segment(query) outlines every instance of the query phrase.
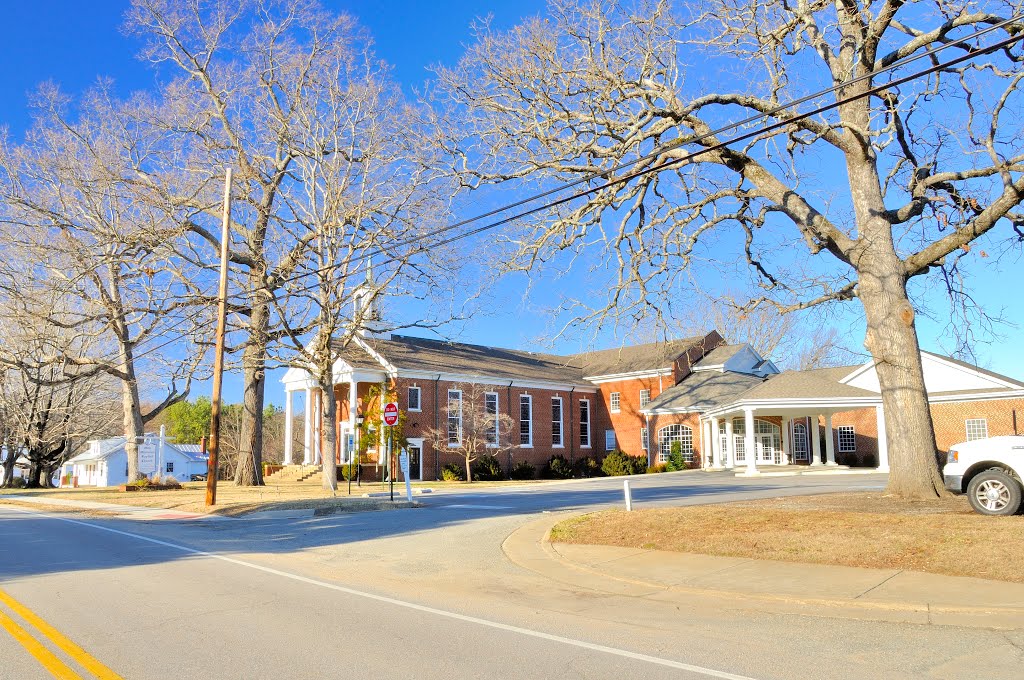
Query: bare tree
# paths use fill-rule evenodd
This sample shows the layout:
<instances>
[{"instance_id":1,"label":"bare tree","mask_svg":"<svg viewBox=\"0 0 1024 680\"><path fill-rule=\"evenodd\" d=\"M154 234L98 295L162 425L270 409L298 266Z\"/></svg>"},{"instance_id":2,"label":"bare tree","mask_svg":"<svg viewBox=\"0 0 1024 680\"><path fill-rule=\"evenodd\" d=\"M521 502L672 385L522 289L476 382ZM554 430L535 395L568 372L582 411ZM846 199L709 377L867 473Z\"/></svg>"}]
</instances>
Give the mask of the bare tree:
<instances>
[{"instance_id":1,"label":"bare tree","mask_svg":"<svg viewBox=\"0 0 1024 680\"><path fill-rule=\"evenodd\" d=\"M161 154L161 135L131 115L138 102L117 102L103 86L87 94L74 111L60 93L47 85L38 94L36 120L23 145L0 145L0 246L5 256L0 264L0 286L20 321L33 330L62 329L73 335L95 337L94 342L48 346L58 353L38 359L40 364L71 366L82 379L102 372L120 381L130 480L139 478L137 446L146 424L166 406L186 397L203 353L195 344L203 337L202 295L170 245L180 233L175 208L154 195L139 191L134 178L147 158ZM148 383L167 380L167 395L148 413L142 410L142 399L155 391Z\"/></svg>"},{"instance_id":2,"label":"bare tree","mask_svg":"<svg viewBox=\"0 0 1024 680\"><path fill-rule=\"evenodd\" d=\"M748 277L759 290L746 307L774 304L782 312L859 298L868 326L864 344L876 362L892 453L888 492L905 497L927 497L942 493L908 282L973 259L971 242L1000 226L1019 243L1024 215L1016 210L1024 194L1024 140L1016 132L1021 53L1017 43L986 51L978 48L1019 34L1024 25L1007 21L1022 9L1018 1L984 7L947 0L858 2L815 0L722 0L685 6L666 0L552 0L548 14L503 33L480 25L476 43L455 68L439 70L438 98L465 122L464 135L450 147L463 157L467 184L527 179L547 184L585 178L596 192L563 207L516 239L519 268L528 269L603 242L606 255L598 265L618 273L605 305L583 314L586 318L635 317L660 306L690 276ZM716 127L753 114L782 127L746 126L753 136L731 146ZM837 89L804 105L803 110L828 101L833 106L808 118L788 103L834 85ZM972 57L894 87L892 79L964 54ZM831 167L846 169L847 185L831 179ZM600 185L642 170L632 181ZM999 25L994 33L976 38L976 30ZM914 54L928 57L911 65L901 61Z\"/></svg>"},{"instance_id":3,"label":"bare tree","mask_svg":"<svg viewBox=\"0 0 1024 680\"><path fill-rule=\"evenodd\" d=\"M487 405L485 395L488 387L474 383L455 385L451 390L459 390L459 399L449 398L446 411L446 423L442 428L426 430L426 437L435 449L459 455L463 458L467 480L472 482L472 464L483 454L498 456L519 447L518 434L514 430L516 422L510 415L496 412Z\"/></svg>"}]
</instances>

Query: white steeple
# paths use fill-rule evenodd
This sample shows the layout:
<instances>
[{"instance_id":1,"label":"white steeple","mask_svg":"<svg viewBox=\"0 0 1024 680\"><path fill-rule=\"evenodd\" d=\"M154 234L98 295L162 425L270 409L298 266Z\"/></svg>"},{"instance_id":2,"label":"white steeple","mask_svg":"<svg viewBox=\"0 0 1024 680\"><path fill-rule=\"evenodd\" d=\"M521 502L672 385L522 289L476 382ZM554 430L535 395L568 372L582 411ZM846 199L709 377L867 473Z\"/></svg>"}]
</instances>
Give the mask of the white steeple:
<instances>
[{"instance_id":1,"label":"white steeple","mask_svg":"<svg viewBox=\"0 0 1024 680\"><path fill-rule=\"evenodd\" d=\"M381 307L381 291L376 289L374 284L371 259L367 263L365 280L356 289L353 295L354 303L354 312L353 321L359 325L358 332L363 337L376 337L382 335L385 329Z\"/></svg>"}]
</instances>

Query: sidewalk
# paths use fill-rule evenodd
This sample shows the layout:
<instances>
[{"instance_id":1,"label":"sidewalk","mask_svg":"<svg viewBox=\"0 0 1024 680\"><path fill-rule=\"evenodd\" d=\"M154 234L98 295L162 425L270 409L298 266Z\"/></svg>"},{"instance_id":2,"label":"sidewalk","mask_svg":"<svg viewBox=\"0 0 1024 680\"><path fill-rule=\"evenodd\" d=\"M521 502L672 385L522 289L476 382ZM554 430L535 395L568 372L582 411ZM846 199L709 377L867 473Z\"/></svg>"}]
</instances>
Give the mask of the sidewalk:
<instances>
[{"instance_id":1,"label":"sidewalk","mask_svg":"<svg viewBox=\"0 0 1024 680\"><path fill-rule=\"evenodd\" d=\"M131 519L142 520L186 520L209 519L226 519L215 515L192 513L161 508L125 505L91 501L46 497L40 497L29 495L0 495L0 500L8 500L21 503L45 506L57 506L80 510L89 510L111 514Z\"/></svg>"},{"instance_id":2,"label":"sidewalk","mask_svg":"<svg viewBox=\"0 0 1024 680\"><path fill-rule=\"evenodd\" d=\"M590 590L660 601L691 601L696 598L726 600L729 607L780 613L926 624L1005 629L1024 629L1024 584L904 571L779 562L616 547L552 543L548 540L551 527L576 513L548 514L519 528L504 541L502 548L508 558L518 565L558 582Z\"/></svg>"}]
</instances>

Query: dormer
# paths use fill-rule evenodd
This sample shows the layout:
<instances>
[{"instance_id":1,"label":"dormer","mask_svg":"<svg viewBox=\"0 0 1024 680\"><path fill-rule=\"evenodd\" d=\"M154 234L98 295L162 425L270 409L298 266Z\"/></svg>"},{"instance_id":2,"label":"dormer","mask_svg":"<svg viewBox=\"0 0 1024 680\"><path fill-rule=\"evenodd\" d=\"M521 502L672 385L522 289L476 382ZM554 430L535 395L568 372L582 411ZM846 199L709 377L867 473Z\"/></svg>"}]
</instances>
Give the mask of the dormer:
<instances>
[{"instance_id":1,"label":"dormer","mask_svg":"<svg viewBox=\"0 0 1024 680\"><path fill-rule=\"evenodd\" d=\"M761 377L779 373L779 369L770 360L763 357L747 343L720 346L710 352L694 365L692 369L695 372L707 371L739 373Z\"/></svg>"}]
</instances>

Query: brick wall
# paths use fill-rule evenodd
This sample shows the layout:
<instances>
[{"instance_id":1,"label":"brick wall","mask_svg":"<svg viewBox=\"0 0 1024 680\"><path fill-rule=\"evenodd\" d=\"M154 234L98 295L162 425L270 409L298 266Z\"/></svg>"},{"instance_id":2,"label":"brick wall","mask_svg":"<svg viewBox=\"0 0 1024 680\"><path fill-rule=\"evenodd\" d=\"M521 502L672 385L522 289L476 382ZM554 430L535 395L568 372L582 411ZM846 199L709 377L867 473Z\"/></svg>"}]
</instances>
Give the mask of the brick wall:
<instances>
[{"instance_id":1,"label":"brick wall","mask_svg":"<svg viewBox=\"0 0 1024 680\"><path fill-rule=\"evenodd\" d=\"M616 444L617 448L633 456L646 456L642 446L641 431L645 426L645 418L640 412L640 390L650 390L650 399L655 399L665 390L673 385L671 376L659 377L624 380L599 384L598 405L595 423L599 429L600 438L595 442L595 447L600 455L604 455L608 452L605 447L605 429L614 429L616 433ZM618 393L620 405L618 414L611 411L611 398L613 393Z\"/></svg>"},{"instance_id":2,"label":"brick wall","mask_svg":"<svg viewBox=\"0 0 1024 680\"><path fill-rule=\"evenodd\" d=\"M931 408L936 437L936 445L939 450L945 452L953 445L967 440L965 420L970 419L986 419L988 436L1014 435L1013 418L1016 411L1017 434L1024 434L1024 399L1000 399L998 400L972 401L932 404Z\"/></svg>"}]
</instances>

